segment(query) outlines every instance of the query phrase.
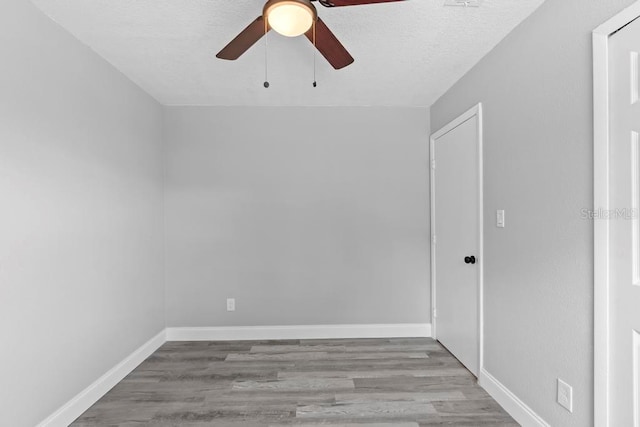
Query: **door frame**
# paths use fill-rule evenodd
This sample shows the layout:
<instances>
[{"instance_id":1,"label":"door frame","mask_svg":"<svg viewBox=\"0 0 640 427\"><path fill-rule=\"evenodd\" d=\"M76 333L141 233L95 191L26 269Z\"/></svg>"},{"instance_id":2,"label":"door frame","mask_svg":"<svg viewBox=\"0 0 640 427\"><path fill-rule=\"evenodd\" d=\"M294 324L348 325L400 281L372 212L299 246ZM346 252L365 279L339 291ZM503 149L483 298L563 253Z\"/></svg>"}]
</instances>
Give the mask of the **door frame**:
<instances>
[{"instance_id":1,"label":"door frame","mask_svg":"<svg viewBox=\"0 0 640 427\"><path fill-rule=\"evenodd\" d=\"M609 170L609 86L608 45L610 36L631 22L640 17L640 1L637 1L595 29L592 34L593 46L594 158L594 212L599 210L608 211L610 207L609 200L610 193ZM610 319L609 280L609 221L594 219L594 373L594 422L596 426L609 427L609 402L610 350L609 323Z\"/></svg>"},{"instance_id":2,"label":"door frame","mask_svg":"<svg viewBox=\"0 0 640 427\"><path fill-rule=\"evenodd\" d=\"M432 337L437 340L437 295L436 272L436 239L435 232L436 228L435 183L435 170L437 166L435 156L435 141L472 118L477 116L477 131L478 139L477 143L478 157L478 177L477 188L479 193L477 210L478 218L478 239L479 243L477 264L478 294L478 331L479 337L478 362L478 376L483 370L483 360L484 338L483 333L484 315L483 311L484 283L483 278L484 274L483 205L483 108L481 102L474 106L436 132L431 135L430 140L430 208L431 230L431 309Z\"/></svg>"}]
</instances>

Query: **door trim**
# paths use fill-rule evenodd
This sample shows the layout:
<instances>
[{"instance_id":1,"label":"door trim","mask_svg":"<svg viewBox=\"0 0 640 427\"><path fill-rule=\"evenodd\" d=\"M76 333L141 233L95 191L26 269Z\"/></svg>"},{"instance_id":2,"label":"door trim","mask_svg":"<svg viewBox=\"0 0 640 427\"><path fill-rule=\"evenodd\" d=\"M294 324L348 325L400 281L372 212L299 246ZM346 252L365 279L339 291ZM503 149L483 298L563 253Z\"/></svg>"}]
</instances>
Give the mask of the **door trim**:
<instances>
[{"instance_id":1,"label":"door trim","mask_svg":"<svg viewBox=\"0 0 640 427\"><path fill-rule=\"evenodd\" d=\"M478 239L479 243L477 268L478 282L478 304L479 364L479 376L483 369L483 351L484 347L483 324L484 315L483 310L484 285L483 280L484 274L483 206L483 124L482 103L479 103L430 136L430 206L431 228L431 297L432 337L437 340L437 316L433 316L437 311L436 260L436 243L434 236L436 228L435 205L435 176L434 159L435 141L472 118L477 117L478 127L477 131L478 137L477 145L478 153L478 188L479 194L477 211L478 215Z\"/></svg>"},{"instance_id":2,"label":"door trim","mask_svg":"<svg viewBox=\"0 0 640 427\"><path fill-rule=\"evenodd\" d=\"M606 212L609 208L609 83L608 50L609 37L631 22L640 17L640 2L639 0L595 29L592 34L593 46L593 74L594 148L594 212L600 209ZM609 293L609 221L595 219L594 224L594 369L594 426L609 427L609 371L610 361L609 312L610 308Z\"/></svg>"}]
</instances>

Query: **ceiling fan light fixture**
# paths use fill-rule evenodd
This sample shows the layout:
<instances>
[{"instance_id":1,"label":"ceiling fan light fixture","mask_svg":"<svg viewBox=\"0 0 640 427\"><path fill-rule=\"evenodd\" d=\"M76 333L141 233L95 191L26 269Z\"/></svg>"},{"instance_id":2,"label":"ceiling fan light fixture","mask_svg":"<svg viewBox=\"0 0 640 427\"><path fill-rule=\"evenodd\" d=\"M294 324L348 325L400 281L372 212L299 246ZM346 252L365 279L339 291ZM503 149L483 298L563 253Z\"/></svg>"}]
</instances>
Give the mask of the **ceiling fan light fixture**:
<instances>
[{"instance_id":1,"label":"ceiling fan light fixture","mask_svg":"<svg viewBox=\"0 0 640 427\"><path fill-rule=\"evenodd\" d=\"M296 37L306 33L310 29L317 18L317 12L315 8L309 0L269 0L265 5L263 14L271 28L280 34L289 37Z\"/></svg>"}]
</instances>

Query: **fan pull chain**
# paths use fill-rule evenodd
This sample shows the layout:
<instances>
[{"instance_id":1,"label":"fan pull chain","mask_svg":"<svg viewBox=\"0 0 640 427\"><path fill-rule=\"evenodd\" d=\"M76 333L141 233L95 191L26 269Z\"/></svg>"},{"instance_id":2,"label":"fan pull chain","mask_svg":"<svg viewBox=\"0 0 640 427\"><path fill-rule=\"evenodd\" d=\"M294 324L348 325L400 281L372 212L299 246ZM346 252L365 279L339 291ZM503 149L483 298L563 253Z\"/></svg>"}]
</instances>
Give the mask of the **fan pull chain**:
<instances>
[{"instance_id":1,"label":"fan pull chain","mask_svg":"<svg viewBox=\"0 0 640 427\"><path fill-rule=\"evenodd\" d=\"M265 79L264 84L263 84L265 88L269 88L270 85L268 81L268 22L265 18L265 31L264 35L265 43Z\"/></svg>"},{"instance_id":2,"label":"fan pull chain","mask_svg":"<svg viewBox=\"0 0 640 427\"><path fill-rule=\"evenodd\" d=\"M317 54L316 35L316 23L314 20L313 25L313 43L314 47L313 52L314 52L313 57L313 78L314 76L313 87L317 87L316 72L316 58Z\"/></svg>"}]
</instances>

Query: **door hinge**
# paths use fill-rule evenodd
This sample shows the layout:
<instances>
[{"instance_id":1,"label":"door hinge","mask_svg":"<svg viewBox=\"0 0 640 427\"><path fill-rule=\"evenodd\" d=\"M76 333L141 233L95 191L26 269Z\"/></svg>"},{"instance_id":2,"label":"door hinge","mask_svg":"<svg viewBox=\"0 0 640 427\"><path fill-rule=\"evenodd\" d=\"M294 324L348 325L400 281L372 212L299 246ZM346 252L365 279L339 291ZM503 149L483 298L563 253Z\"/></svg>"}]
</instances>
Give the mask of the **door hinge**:
<instances>
[{"instance_id":1,"label":"door hinge","mask_svg":"<svg viewBox=\"0 0 640 427\"><path fill-rule=\"evenodd\" d=\"M437 160L433 159L431 161L431 168L435 170L436 168L436 161Z\"/></svg>"}]
</instances>

